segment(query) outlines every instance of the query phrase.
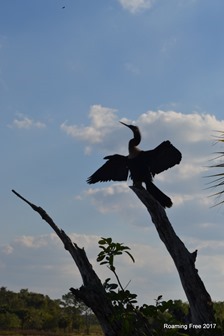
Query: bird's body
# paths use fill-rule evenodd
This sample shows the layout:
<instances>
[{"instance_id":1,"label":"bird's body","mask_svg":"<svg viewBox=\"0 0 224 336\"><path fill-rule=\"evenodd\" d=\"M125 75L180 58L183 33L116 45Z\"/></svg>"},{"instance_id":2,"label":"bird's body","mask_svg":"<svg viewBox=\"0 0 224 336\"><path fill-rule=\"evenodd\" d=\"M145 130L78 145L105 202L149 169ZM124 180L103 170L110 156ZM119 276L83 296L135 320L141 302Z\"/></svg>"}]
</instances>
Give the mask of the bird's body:
<instances>
[{"instance_id":1,"label":"bird's body","mask_svg":"<svg viewBox=\"0 0 224 336\"><path fill-rule=\"evenodd\" d=\"M91 184L98 182L112 181L124 181L128 179L128 175L133 181L133 185L138 186L142 186L142 183L145 183L147 191L158 200L163 207L171 207L172 203L171 199L155 186L152 181L155 174L158 174L180 163L182 155L168 140L163 142L153 150L144 151L138 148L138 146L141 140L141 135L138 127L133 125L128 125L121 123L133 130L134 137L129 142L128 151L129 149L129 154L125 156L117 154L111 155L104 158L108 161L86 180Z\"/></svg>"}]
</instances>

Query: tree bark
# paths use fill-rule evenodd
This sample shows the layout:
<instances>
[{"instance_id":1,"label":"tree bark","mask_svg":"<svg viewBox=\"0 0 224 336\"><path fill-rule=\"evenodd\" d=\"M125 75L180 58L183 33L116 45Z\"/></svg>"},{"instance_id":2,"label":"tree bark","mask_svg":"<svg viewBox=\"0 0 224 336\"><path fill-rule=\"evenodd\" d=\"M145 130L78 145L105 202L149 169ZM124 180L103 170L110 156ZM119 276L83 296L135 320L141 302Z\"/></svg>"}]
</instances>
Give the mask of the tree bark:
<instances>
[{"instance_id":1,"label":"tree bark","mask_svg":"<svg viewBox=\"0 0 224 336\"><path fill-rule=\"evenodd\" d=\"M210 323L214 322L214 316L212 300L201 279L195 266L197 251L190 253L184 244L176 234L169 220L163 207L143 188L142 189L132 186L134 187L130 187L136 194L146 207L149 213L161 240L162 240L171 256L178 271L181 282L190 306L191 322L194 324L202 325L204 323Z\"/></svg>"}]
</instances>

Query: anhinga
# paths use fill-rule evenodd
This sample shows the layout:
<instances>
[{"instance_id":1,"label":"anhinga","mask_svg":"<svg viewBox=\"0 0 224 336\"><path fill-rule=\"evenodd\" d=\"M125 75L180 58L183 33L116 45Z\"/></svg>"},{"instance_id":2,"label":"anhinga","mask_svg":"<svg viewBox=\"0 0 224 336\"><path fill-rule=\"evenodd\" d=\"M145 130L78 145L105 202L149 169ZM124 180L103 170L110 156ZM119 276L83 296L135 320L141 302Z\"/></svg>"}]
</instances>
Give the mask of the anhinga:
<instances>
[{"instance_id":1,"label":"anhinga","mask_svg":"<svg viewBox=\"0 0 224 336\"><path fill-rule=\"evenodd\" d=\"M172 203L171 199L155 186L152 181L155 174L158 174L180 163L182 156L179 150L176 149L168 140L163 142L153 150L143 151L137 147L141 140L141 135L138 127L133 125L128 125L122 122L121 123L128 127L133 131L134 137L129 142L128 148L129 152L128 156L125 156L117 154L104 157L108 161L86 180L89 184L93 184L97 182L116 181L124 181L128 179L128 175L133 181L133 185L137 186L141 186L144 181L147 191L164 207L171 207Z\"/></svg>"}]
</instances>

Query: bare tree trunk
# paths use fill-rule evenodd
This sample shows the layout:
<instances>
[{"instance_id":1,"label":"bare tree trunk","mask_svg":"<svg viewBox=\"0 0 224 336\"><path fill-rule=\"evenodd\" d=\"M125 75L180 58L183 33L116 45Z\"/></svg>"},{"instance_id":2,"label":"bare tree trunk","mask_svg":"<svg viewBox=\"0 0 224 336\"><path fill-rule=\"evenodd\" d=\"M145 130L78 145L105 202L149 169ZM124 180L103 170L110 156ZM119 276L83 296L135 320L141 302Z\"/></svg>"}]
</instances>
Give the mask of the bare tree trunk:
<instances>
[{"instance_id":1,"label":"bare tree trunk","mask_svg":"<svg viewBox=\"0 0 224 336\"><path fill-rule=\"evenodd\" d=\"M126 336L125 327L125 321L121 318L117 318L115 309L109 299L105 289L89 261L83 248L79 248L77 244L72 242L65 232L58 227L44 209L35 205L27 200L15 191L13 189L12 192L25 202L45 220L51 227L62 241L66 250L70 253L78 268L83 280L83 285L78 289L70 288L71 292L75 295L76 298L82 300L95 314L101 326L105 336ZM135 317L140 320L142 326L141 330L133 330L132 336L146 335L151 336L150 326L147 320L140 315Z\"/></svg>"},{"instance_id":2,"label":"bare tree trunk","mask_svg":"<svg viewBox=\"0 0 224 336\"><path fill-rule=\"evenodd\" d=\"M136 187L130 187L136 194L146 207L152 219L160 238L164 243L174 262L178 272L184 290L190 306L191 316L191 323L202 325L204 323L210 323L214 322L213 304L212 303L211 298L198 274L198 271L195 267L195 263L197 254L197 250L192 253L189 252L183 243L176 234L169 220L163 207L144 189L140 189Z\"/></svg>"}]
</instances>

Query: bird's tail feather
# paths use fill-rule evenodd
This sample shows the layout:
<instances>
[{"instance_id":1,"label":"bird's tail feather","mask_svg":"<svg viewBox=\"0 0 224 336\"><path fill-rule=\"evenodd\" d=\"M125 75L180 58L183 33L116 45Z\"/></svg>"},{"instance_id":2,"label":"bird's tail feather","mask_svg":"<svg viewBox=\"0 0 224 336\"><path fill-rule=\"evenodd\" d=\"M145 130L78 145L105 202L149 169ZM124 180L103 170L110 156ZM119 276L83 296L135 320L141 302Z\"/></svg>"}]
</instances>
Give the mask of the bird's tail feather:
<instances>
[{"instance_id":1,"label":"bird's tail feather","mask_svg":"<svg viewBox=\"0 0 224 336\"><path fill-rule=\"evenodd\" d=\"M168 207L169 209L172 205L172 202L170 198L166 195L158 188L151 182L147 182L146 184L146 188L149 193L165 208Z\"/></svg>"}]
</instances>

